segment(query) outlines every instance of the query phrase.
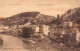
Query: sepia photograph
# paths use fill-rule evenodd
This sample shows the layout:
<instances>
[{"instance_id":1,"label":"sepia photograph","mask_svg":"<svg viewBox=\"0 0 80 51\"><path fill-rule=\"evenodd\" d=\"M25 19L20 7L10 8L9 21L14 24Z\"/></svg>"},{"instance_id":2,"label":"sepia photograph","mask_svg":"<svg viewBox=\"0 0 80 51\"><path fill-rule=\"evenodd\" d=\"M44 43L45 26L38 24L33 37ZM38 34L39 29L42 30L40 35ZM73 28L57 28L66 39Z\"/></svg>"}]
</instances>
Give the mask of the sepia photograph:
<instances>
[{"instance_id":1,"label":"sepia photograph","mask_svg":"<svg viewBox=\"0 0 80 51\"><path fill-rule=\"evenodd\" d=\"M80 51L80 0L0 0L0 51Z\"/></svg>"}]
</instances>

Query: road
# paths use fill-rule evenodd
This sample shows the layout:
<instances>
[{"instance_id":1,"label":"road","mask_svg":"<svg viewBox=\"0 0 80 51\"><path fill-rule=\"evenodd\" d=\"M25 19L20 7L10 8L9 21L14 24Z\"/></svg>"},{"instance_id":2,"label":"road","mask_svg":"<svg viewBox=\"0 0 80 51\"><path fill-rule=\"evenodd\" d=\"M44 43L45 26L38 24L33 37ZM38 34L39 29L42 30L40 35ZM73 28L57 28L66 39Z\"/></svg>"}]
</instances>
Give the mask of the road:
<instances>
[{"instance_id":1,"label":"road","mask_svg":"<svg viewBox=\"0 0 80 51\"><path fill-rule=\"evenodd\" d=\"M35 50L31 50L27 49L27 46L25 44L20 38L9 35L0 34L0 36L3 40L4 42L2 46L0 47L0 51L33 51ZM36 51L45 51L47 50L40 49L36 49ZM60 51L54 48L52 49L55 49L50 51Z\"/></svg>"},{"instance_id":2,"label":"road","mask_svg":"<svg viewBox=\"0 0 80 51\"><path fill-rule=\"evenodd\" d=\"M2 46L0 47L0 51L28 51L27 47L26 49L25 47L26 47L24 42L19 38L9 35L6 35L0 34L0 38L1 36L4 42Z\"/></svg>"}]
</instances>

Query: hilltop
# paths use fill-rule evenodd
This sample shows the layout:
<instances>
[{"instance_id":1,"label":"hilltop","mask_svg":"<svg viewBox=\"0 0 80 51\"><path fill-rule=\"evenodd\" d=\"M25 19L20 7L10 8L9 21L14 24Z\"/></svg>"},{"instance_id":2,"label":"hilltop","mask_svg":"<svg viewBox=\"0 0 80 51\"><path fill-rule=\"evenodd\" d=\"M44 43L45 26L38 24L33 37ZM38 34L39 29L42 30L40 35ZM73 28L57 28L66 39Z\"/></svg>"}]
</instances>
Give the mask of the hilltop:
<instances>
[{"instance_id":1,"label":"hilltop","mask_svg":"<svg viewBox=\"0 0 80 51\"><path fill-rule=\"evenodd\" d=\"M46 15L42 14L39 12L22 12L24 13L20 13L12 16L4 19L2 22L3 25L22 25L28 22L29 20L32 24L36 19L36 23L42 24L46 24L50 22L54 19L56 18L53 16Z\"/></svg>"}]
</instances>

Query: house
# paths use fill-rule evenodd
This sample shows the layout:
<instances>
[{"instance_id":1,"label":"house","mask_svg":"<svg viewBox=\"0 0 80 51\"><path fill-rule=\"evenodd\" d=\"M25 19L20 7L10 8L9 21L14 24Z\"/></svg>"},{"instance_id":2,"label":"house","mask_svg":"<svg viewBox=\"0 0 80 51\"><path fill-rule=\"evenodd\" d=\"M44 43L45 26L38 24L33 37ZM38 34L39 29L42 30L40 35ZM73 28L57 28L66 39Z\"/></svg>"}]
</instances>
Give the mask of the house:
<instances>
[{"instance_id":1,"label":"house","mask_svg":"<svg viewBox=\"0 0 80 51\"><path fill-rule=\"evenodd\" d=\"M37 26L36 27L35 31L36 29L36 33L34 33L38 36L40 36L40 39L44 39L46 35L47 37L50 31L49 28L51 27L47 25L43 25L41 24Z\"/></svg>"},{"instance_id":2,"label":"house","mask_svg":"<svg viewBox=\"0 0 80 51\"><path fill-rule=\"evenodd\" d=\"M36 26L35 28L35 32L37 32L38 33L40 28L38 27L40 26Z\"/></svg>"},{"instance_id":3,"label":"house","mask_svg":"<svg viewBox=\"0 0 80 51\"><path fill-rule=\"evenodd\" d=\"M66 26L73 26L73 22L71 21L65 21L67 22L63 22L63 26L65 27Z\"/></svg>"},{"instance_id":4,"label":"house","mask_svg":"<svg viewBox=\"0 0 80 51\"><path fill-rule=\"evenodd\" d=\"M77 43L78 42L80 42L80 21L77 21L75 24L77 33L76 36Z\"/></svg>"},{"instance_id":5,"label":"house","mask_svg":"<svg viewBox=\"0 0 80 51\"><path fill-rule=\"evenodd\" d=\"M50 31L49 28L51 27L47 25L42 25L43 27L43 34L48 35Z\"/></svg>"}]
</instances>

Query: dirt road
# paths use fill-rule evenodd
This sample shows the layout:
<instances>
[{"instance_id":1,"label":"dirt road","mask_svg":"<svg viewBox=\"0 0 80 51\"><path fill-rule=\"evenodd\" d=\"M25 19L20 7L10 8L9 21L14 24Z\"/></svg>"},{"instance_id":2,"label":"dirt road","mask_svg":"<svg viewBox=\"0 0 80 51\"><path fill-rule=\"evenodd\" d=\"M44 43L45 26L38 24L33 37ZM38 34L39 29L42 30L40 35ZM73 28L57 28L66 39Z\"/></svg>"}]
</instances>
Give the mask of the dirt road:
<instances>
[{"instance_id":1,"label":"dirt road","mask_svg":"<svg viewBox=\"0 0 80 51\"><path fill-rule=\"evenodd\" d=\"M28 51L27 47L26 49L25 47L26 47L23 41L20 39L16 37L9 35L4 35L0 34L0 38L1 36L4 42L2 46L0 47L0 51Z\"/></svg>"},{"instance_id":2,"label":"dirt road","mask_svg":"<svg viewBox=\"0 0 80 51\"><path fill-rule=\"evenodd\" d=\"M33 50L27 49L27 45L26 47L25 44L20 38L9 35L6 35L0 34L0 38L1 36L4 42L2 46L0 47L0 51L45 51L47 50L39 49ZM49 50L52 51L60 51L54 48L53 49L55 50Z\"/></svg>"}]
</instances>

